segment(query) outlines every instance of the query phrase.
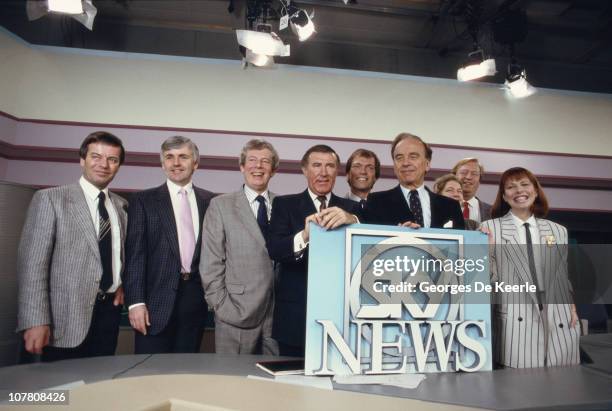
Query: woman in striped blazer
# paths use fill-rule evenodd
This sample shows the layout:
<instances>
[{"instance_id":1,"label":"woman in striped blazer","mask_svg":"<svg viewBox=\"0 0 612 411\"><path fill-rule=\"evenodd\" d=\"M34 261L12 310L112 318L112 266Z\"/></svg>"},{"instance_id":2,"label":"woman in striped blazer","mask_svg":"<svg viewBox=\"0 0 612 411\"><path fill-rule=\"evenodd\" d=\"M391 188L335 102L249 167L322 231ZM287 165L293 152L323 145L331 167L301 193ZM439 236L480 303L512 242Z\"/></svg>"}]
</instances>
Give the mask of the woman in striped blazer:
<instances>
[{"instance_id":1,"label":"woman in striped blazer","mask_svg":"<svg viewBox=\"0 0 612 411\"><path fill-rule=\"evenodd\" d=\"M537 286L537 291L497 292L493 294L493 329L494 361L501 365L516 368L570 365L579 364L579 333L578 320L572 297L567 266L567 231L565 227L543 218L548 213L548 201L536 177L527 169L516 167L505 171L501 177L496 200L492 208L492 219L482 223L483 231L488 231L491 243L491 282L502 282L506 285L519 285L528 284Z\"/></svg>"}]
</instances>

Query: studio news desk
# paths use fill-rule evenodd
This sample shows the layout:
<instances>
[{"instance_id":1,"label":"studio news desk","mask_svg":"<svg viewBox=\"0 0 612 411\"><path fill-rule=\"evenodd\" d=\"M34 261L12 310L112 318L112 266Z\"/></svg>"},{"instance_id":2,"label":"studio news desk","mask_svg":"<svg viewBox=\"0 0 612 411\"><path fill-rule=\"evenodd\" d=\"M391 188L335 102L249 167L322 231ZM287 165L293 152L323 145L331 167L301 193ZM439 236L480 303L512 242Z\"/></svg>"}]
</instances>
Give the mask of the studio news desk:
<instances>
[{"instance_id":1,"label":"studio news desk","mask_svg":"<svg viewBox=\"0 0 612 411\"><path fill-rule=\"evenodd\" d=\"M86 384L71 390L69 406L47 406L59 410L183 410L363 410L380 411L403 410L532 409L577 410L612 410L612 334L584 336L581 345L593 359L593 364L571 367L523 370L505 369L488 372L450 374L427 374L427 378L415 390L371 385L335 385L333 391L244 378L248 375L267 376L253 365L258 361L274 359L279 357L199 354L132 355L71 360L44 364L40 363L0 368L0 389L6 399L6 390L31 392L83 380ZM0 409L18 411L32 409L40 410L41 406L11 405L0 404Z\"/></svg>"}]
</instances>

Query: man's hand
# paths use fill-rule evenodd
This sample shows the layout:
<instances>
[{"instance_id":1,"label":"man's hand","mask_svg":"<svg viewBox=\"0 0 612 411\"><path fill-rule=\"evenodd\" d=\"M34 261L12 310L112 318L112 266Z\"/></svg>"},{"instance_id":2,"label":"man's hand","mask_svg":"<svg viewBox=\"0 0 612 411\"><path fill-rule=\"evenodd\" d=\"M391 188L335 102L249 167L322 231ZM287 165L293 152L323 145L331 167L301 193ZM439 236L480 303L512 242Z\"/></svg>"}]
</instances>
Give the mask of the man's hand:
<instances>
[{"instance_id":1,"label":"man's hand","mask_svg":"<svg viewBox=\"0 0 612 411\"><path fill-rule=\"evenodd\" d=\"M43 348L49 344L50 336L50 329L49 325L42 325L40 326L36 326L28 329L24 332L23 336L25 343L25 348L27 352L34 354L42 354Z\"/></svg>"},{"instance_id":2,"label":"man's hand","mask_svg":"<svg viewBox=\"0 0 612 411\"><path fill-rule=\"evenodd\" d=\"M338 207L330 207L321 211L318 215L318 219L317 224L323 228L327 230L334 229L343 225L353 224L358 223L358 218L354 215L349 213Z\"/></svg>"},{"instance_id":3,"label":"man's hand","mask_svg":"<svg viewBox=\"0 0 612 411\"><path fill-rule=\"evenodd\" d=\"M418 229L422 227L418 224L414 222L410 221L406 221L406 222L399 224L398 225L402 227L406 227L414 229Z\"/></svg>"},{"instance_id":4,"label":"man's hand","mask_svg":"<svg viewBox=\"0 0 612 411\"><path fill-rule=\"evenodd\" d=\"M149 315L148 311L145 305L136 306L129 310L129 315L128 315L131 326L137 331L145 335L147 334L147 326L150 326Z\"/></svg>"},{"instance_id":5,"label":"man's hand","mask_svg":"<svg viewBox=\"0 0 612 411\"><path fill-rule=\"evenodd\" d=\"M304 230L302 232L302 238L305 243L309 243L309 223L312 222L319 224L318 216L317 212L306 217Z\"/></svg>"},{"instance_id":6,"label":"man's hand","mask_svg":"<svg viewBox=\"0 0 612 411\"><path fill-rule=\"evenodd\" d=\"M115 295L115 297L113 303L114 306L120 306L124 304L124 292L122 286L121 286L116 290Z\"/></svg>"}]
</instances>

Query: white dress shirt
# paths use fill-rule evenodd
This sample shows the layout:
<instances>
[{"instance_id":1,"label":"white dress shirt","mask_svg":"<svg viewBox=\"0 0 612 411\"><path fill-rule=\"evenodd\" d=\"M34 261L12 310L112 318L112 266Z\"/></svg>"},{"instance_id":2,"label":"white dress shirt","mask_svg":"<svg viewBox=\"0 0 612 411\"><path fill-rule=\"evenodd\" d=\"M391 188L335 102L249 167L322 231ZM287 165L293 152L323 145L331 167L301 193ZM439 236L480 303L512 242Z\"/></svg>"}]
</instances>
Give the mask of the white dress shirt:
<instances>
[{"instance_id":1,"label":"white dress shirt","mask_svg":"<svg viewBox=\"0 0 612 411\"><path fill-rule=\"evenodd\" d=\"M271 203L269 195L269 191L267 190L260 194L255 191L249 187L245 183L244 188L244 192L247 198L248 202L255 217L257 220L258 211L261 204L256 200L257 196L261 195L265 199L267 216L269 221L271 217Z\"/></svg>"},{"instance_id":2,"label":"white dress shirt","mask_svg":"<svg viewBox=\"0 0 612 411\"><path fill-rule=\"evenodd\" d=\"M303 230L299 232L294 236L294 252L296 256L298 256L303 253L309 242L305 242L302 236ZM319 196L315 194L308 188L308 193L314 204L317 212L320 212L321 202L317 197ZM329 204L331 197L331 192L325 195L326 199L326 208L330 206Z\"/></svg>"},{"instance_id":3,"label":"white dress shirt","mask_svg":"<svg viewBox=\"0 0 612 411\"><path fill-rule=\"evenodd\" d=\"M476 221L480 223L481 221L479 200L474 196L469 200L467 201L469 208L469 219ZM463 210L463 206L462 204L462 208Z\"/></svg>"},{"instance_id":4,"label":"white dress shirt","mask_svg":"<svg viewBox=\"0 0 612 411\"><path fill-rule=\"evenodd\" d=\"M358 203L362 200L362 198L352 192L348 192L345 197L345 198L349 199Z\"/></svg>"},{"instance_id":5,"label":"white dress shirt","mask_svg":"<svg viewBox=\"0 0 612 411\"><path fill-rule=\"evenodd\" d=\"M99 234L99 211L98 207L100 191L105 192L105 200L104 204L108 213L111 226L112 256L112 271L113 281L112 285L107 292L112 293L116 291L121 284L121 280L120 275L122 266L121 255L121 235L119 222L117 212L109 196L108 188L101 190L92 184L82 176L79 181L79 183L84 193L87 204L91 215L97 238Z\"/></svg>"},{"instance_id":6,"label":"white dress shirt","mask_svg":"<svg viewBox=\"0 0 612 411\"><path fill-rule=\"evenodd\" d=\"M424 184L423 184L416 189L419 195L419 198L421 205L423 217L424 225L425 228L429 228L431 225L431 206L430 197L428 192ZM400 185L404 197L409 207L410 205L409 201L410 195L410 189L405 188L404 186Z\"/></svg>"},{"instance_id":7,"label":"white dress shirt","mask_svg":"<svg viewBox=\"0 0 612 411\"><path fill-rule=\"evenodd\" d=\"M516 216L511 212L512 217L519 237L520 244L527 244L525 227L522 225L525 223L529 223L529 228L531 236L534 259L538 284L542 287L543 285L543 279L541 263L540 247L537 245L541 244L539 230L536 218L532 215L525 221Z\"/></svg>"}]
</instances>

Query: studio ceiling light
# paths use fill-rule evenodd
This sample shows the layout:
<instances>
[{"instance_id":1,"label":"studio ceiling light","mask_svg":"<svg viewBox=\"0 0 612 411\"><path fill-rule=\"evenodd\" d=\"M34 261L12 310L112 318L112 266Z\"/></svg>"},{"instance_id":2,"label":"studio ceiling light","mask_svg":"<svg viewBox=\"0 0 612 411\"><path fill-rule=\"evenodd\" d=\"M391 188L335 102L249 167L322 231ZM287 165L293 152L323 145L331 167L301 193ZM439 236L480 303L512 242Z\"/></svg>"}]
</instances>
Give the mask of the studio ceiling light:
<instances>
[{"instance_id":1,"label":"studio ceiling light","mask_svg":"<svg viewBox=\"0 0 612 411\"><path fill-rule=\"evenodd\" d=\"M515 63L511 63L508 67L508 73L504 85L509 95L514 98L523 98L528 97L536 93L537 89L530 84L526 79L526 72L523 67Z\"/></svg>"},{"instance_id":2,"label":"studio ceiling light","mask_svg":"<svg viewBox=\"0 0 612 411\"><path fill-rule=\"evenodd\" d=\"M492 76L496 74L496 67L495 60L491 58L487 59L484 58L484 53L481 48L468 54L468 62L462 67L457 70L457 79L460 81L469 81L488 76Z\"/></svg>"},{"instance_id":3,"label":"studio ceiling light","mask_svg":"<svg viewBox=\"0 0 612 411\"><path fill-rule=\"evenodd\" d=\"M38 19L50 13L68 15L82 24L92 31L94 19L97 13L96 7L92 4L92 0L27 0L26 7L28 18L31 21Z\"/></svg>"},{"instance_id":4,"label":"studio ceiling light","mask_svg":"<svg viewBox=\"0 0 612 411\"><path fill-rule=\"evenodd\" d=\"M305 10L301 9L297 9L289 18L290 22L290 26L292 30L298 37L299 41L304 41L311 37L315 32L315 27L312 18L315 16L313 11L313 15L309 15Z\"/></svg>"},{"instance_id":5,"label":"studio ceiling light","mask_svg":"<svg viewBox=\"0 0 612 411\"><path fill-rule=\"evenodd\" d=\"M273 65L274 61L272 56L290 56L290 46L284 44L282 40L273 32L266 32L269 28L269 26L258 25L258 31L248 30L236 30L237 40L240 46L244 47L244 51L245 61L256 66L263 67Z\"/></svg>"}]
</instances>

